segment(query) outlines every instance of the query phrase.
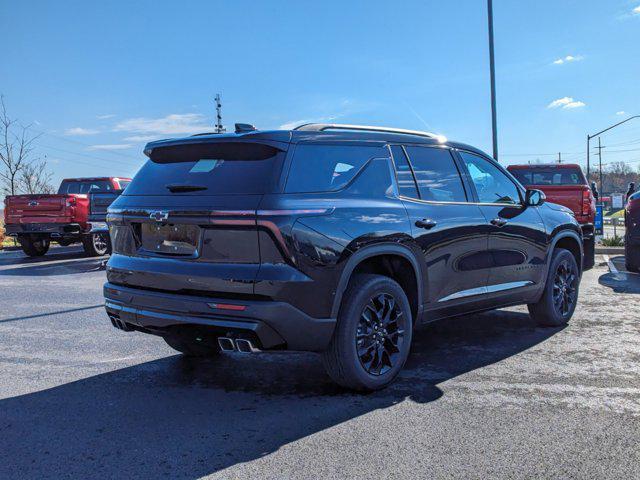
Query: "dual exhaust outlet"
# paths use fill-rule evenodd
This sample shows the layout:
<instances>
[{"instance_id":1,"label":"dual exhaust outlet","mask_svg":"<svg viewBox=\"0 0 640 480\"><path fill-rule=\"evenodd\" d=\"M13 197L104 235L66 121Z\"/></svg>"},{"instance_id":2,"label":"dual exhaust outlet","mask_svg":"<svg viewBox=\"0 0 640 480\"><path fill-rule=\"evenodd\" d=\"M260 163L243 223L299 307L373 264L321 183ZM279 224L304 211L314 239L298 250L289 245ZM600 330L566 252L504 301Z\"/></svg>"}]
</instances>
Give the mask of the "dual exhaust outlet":
<instances>
[{"instance_id":1,"label":"dual exhaust outlet","mask_svg":"<svg viewBox=\"0 0 640 480\"><path fill-rule=\"evenodd\" d=\"M251 341L246 339L234 339L227 337L218 337L218 343L222 351L226 352L230 352L235 351L243 353L255 353L261 351L260 349L255 347Z\"/></svg>"}]
</instances>

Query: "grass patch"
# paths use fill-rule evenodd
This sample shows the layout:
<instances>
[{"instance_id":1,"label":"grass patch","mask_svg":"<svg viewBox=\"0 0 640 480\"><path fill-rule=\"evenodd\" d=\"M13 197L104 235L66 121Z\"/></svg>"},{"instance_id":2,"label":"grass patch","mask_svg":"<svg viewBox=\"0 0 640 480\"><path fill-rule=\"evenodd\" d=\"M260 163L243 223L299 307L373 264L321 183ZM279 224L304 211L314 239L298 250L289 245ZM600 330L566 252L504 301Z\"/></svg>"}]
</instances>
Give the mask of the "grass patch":
<instances>
[{"instance_id":1,"label":"grass patch","mask_svg":"<svg viewBox=\"0 0 640 480\"><path fill-rule=\"evenodd\" d=\"M605 216L612 219L615 218L624 218L624 209L622 209L614 212L610 212L606 215Z\"/></svg>"},{"instance_id":2,"label":"grass patch","mask_svg":"<svg viewBox=\"0 0 640 480\"><path fill-rule=\"evenodd\" d=\"M624 238L617 235L615 235L615 236L607 238L602 239L602 245L604 246L611 247L615 247L624 246Z\"/></svg>"}]
</instances>

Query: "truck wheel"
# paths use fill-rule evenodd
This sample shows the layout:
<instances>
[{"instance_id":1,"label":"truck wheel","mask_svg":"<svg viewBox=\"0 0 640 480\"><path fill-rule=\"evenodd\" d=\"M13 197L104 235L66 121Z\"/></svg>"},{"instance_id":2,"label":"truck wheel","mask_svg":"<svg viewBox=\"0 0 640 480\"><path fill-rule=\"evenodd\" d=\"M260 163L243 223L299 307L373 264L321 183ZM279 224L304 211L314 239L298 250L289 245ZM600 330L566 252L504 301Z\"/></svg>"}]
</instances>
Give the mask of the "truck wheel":
<instances>
[{"instance_id":1,"label":"truck wheel","mask_svg":"<svg viewBox=\"0 0 640 480\"><path fill-rule=\"evenodd\" d=\"M328 374L335 382L349 389L364 391L381 389L389 384L397 375L403 366L408 356L412 338L412 315L409 302L405 293L399 284L386 276L365 274L355 277L351 280L342 301L336 327L328 349L323 354L323 363Z\"/></svg>"},{"instance_id":2,"label":"truck wheel","mask_svg":"<svg viewBox=\"0 0 640 480\"><path fill-rule=\"evenodd\" d=\"M172 348L190 357L212 357L217 356L220 352L218 345L204 345L194 341L189 341L179 337L167 335L163 337L166 343Z\"/></svg>"},{"instance_id":3,"label":"truck wheel","mask_svg":"<svg viewBox=\"0 0 640 480\"><path fill-rule=\"evenodd\" d=\"M40 237L40 238L28 236L20 236L18 240L24 253L30 257L37 257L45 255L49 249L50 245L50 241L48 238Z\"/></svg>"},{"instance_id":4,"label":"truck wheel","mask_svg":"<svg viewBox=\"0 0 640 480\"><path fill-rule=\"evenodd\" d=\"M555 327L566 325L574 313L578 297L580 276L576 261L573 255L566 249L557 248L553 252L549 272L544 289L544 293L537 303L528 305L528 309L531 316L539 325Z\"/></svg>"},{"instance_id":5,"label":"truck wheel","mask_svg":"<svg viewBox=\"0 0 640 480\"><path fill-rule=\"evenodd\" d=\"M84 250L87 256L102 256L111 253L111 246L109 234L105 232L99 233L92 233L83 236L82 241Z\"/></svg>"}]
</instances>

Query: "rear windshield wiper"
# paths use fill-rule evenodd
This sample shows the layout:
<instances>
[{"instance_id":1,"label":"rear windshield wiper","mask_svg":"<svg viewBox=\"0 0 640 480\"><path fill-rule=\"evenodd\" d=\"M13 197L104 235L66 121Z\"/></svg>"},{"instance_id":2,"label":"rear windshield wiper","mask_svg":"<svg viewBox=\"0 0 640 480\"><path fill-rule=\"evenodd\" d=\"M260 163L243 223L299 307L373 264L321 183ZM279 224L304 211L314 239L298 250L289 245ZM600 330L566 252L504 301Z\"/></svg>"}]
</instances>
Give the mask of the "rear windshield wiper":
<instances>
[{"instance_id":1,"label":"rear windshield wiper","mask_svg":"<svg viewBox=\"0 0 640 480\"><path fill-rule=\"evenodd\" d=\"M201 185L176 184L168 184L164 186L173 193L184 192L190 192L206 190L208 189L208 187Z\"/></svg>"}]
</instances>

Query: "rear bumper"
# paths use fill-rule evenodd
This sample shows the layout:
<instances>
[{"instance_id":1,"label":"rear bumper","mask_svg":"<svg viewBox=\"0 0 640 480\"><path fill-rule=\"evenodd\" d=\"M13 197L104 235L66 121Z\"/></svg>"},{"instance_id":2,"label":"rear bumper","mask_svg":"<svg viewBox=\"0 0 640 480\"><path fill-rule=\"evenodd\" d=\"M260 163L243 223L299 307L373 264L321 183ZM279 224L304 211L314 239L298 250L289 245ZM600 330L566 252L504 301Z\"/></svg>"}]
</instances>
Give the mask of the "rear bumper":
<instances>
[{"instance_id":1,"label":"rear bumper","mask_svg":"<svg viewBox=\"0 0 640 480\"><path fill-rule=\"evenodd\" d=\"M28 223L24 224L5 224L5 230L6 234L12 236L22 234L50 234L64 236L74 234L78 234L82 232L82 228L80 224L74 223L65 224L55 223Z\"/></svg>"},{"instance_id":2,"label":"rear bumper","mask_svg":"<svg viewBox=\"0 0 640 480\"><path fill-rule=\"evenodd\" d=\"M329 345L336 322L335 318L319 319L310 317L288 303L269 301L233 301L211 297L193 296L143 290L108 283L104 285L105 308L110 318L118 320L129 328L157 335L165 335L180 327L204 327L217 336L252 339L262 349L283 349L305 351L323 351ZM211 306L218 303L242 305L246 307L244 311L218 310Z\"/></svg>"}]
</instances>

